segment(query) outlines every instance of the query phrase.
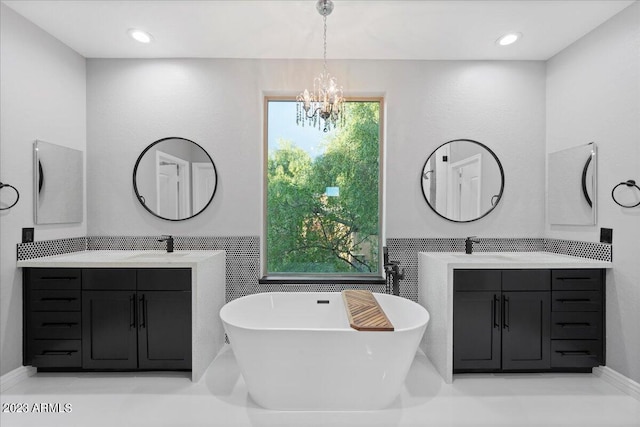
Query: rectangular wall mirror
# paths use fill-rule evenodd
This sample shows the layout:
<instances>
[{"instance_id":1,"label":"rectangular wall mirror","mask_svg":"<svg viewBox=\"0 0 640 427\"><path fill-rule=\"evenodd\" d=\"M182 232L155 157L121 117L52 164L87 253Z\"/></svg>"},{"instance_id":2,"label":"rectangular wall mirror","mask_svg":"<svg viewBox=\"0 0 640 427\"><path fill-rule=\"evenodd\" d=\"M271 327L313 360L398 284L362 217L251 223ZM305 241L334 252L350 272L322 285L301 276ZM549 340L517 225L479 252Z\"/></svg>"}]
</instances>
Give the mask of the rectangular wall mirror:
<instances>
[{"instance_id":1,"label":"rectangular wall mirror","mask_svg":"<svg viewBox=\"0 0 640 427\"><path fill-rule=\"evenodd\" d=\"M548 154L547 181L548 188L547 195L547 210L549 223L553 225L596 225L596 164L597 150L595 142L584 145L578 146Z\"/></svg>"},{"instance_id":2,"label":"rectangular wall mirror","mask_svg":"<svg viewBox=\"0 0 640 427\"><path fill-rule=\"evenodd\" d=\"M34 144L34 196L35 224L74 223L83 222L83 152L78 150L38 140Z\"/></svg>"}]
</instances>

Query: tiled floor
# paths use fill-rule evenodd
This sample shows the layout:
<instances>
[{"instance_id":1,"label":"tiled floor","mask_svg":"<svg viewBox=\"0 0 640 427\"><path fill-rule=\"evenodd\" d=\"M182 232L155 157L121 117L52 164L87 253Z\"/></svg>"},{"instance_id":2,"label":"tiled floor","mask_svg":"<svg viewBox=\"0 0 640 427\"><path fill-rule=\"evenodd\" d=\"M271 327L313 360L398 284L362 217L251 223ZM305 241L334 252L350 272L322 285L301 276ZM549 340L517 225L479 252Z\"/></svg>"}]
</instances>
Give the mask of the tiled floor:
<instances>
[{"instance_id":1,"label":"tiled floor","mask_svg":"<svg viewBox=\"0 0 640 427\"><path fill-rule=\"evenodd\" d=\"M255 405L249 396L230 348L226 347L210 367L202 380L194 385L184 373L157 373L127 374L121 373L39 374L7 390L1 397L4 409L4 403L26 403L32 412L34 403L71 405L71 413L1 413L1 427L29 426L50 427L62 426L113 427L146 426L206 426L210 427L255 426L356 426L379 427L412 426L591 426L605 427L622 426L640 426L640 402L616 389L599 378L589 374L456 375L453 385L445 384L422 352L417 354L400 397L388 409L368 412L282 412L265 410Z\"/></svg>"}]
</instances>

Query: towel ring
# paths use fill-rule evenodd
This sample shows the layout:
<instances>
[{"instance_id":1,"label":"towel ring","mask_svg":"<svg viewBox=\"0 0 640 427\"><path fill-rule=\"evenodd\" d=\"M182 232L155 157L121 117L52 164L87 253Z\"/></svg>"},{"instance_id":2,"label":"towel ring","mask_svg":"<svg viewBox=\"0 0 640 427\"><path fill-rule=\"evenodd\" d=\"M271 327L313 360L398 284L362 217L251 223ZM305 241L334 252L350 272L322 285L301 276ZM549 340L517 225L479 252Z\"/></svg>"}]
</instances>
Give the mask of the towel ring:
<instances>
[{"instance_id":1,"label":"towel ring","mask_svg":"<svg viewBox=\"0 0 640 427\"><path fill-rule=\"evenodd\" d=\"M1 182L0 183L0 190L6 187L10 188L14 190L16 194L16 200L9 206L4 208L0 208L0 210L7 210L11 208L16 205L20 197L20 194L18 190L13 186L9 184L5 184Z\"/></svg>"},{"instance_id":2,"label":"towel ring","mask_svg":"<svg viewBox=\"0 0 640 427\"><path fill-rule=\"evenodd\" d=\"M640 206L640 202L639 202L634 205L624 205L617 201L614 194L615 190L619 187L623 185L627 186L628 187L634 187L640 191L640 187L637 185L635 180L627 180L626 182L622 182L613 187L611 194L612 198L613 199L615 203L624 208L631 208L635 207Z\"/></svg>"}]
</instances>

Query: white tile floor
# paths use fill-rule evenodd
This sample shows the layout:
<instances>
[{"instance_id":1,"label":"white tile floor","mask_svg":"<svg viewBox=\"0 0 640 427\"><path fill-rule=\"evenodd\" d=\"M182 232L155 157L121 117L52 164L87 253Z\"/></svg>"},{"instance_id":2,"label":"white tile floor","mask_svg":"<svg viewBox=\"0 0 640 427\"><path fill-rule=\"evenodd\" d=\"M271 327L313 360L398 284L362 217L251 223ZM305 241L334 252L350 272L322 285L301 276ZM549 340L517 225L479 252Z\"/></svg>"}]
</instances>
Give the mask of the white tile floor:
<instances>
[{"instance_id":1,"label":"white tile floor","mask_svg":"<svg viewBox=\"0 0 640 427\"><path fill-rule=\"evenodd\" d=\"M423 353L417 354L400 397L388 409L368 412L285 412L265 410L254 404L248 394L231 349L226 346L199 383L192 383L186 373L79 373L73 374L41 373L7 390L1 397L2 403L27 403L31 411L34 403L60 404L71 403L70 413L1 413L1 427L31 426L46 427L64 426L113 427L148 426L230 427L237 426L364 426L371 427L426 426L593 426L603 427L624 426L640 426L640 403L592 374L564 374L458 375L450 386L444 383Z\"/></svg>"}]
</instances>

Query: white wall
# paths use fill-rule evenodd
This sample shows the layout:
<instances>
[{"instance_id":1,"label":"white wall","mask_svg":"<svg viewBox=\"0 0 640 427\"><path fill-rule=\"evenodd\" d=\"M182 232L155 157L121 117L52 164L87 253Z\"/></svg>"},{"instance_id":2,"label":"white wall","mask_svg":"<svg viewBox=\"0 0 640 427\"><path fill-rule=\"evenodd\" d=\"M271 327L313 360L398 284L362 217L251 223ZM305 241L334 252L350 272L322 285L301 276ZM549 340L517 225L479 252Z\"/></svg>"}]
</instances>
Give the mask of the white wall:
<instances>
[{"instance_id":1,"label":"white wall","mask_svg":"<svg viewBox=\"0 0 640 427\"><path fill-rule=\"evenodd\" d=\"M609 197L611 186L630 177L640 181L640 63L640 5L636 3L549 61L544 62L458 61L331 61L329 65L349 95L385 96L386 192L386 237L539 236L543 231L549 237L596 241L600 225L614 228L614 270L608 276L608 360L611 367L640 382L640 338L636 325L640 324L640 265L637 261L640 238L640 211L620 209ZM138 235L170 233L188 235L260 235L262 224L262 108L264 95L297 94L322 69L319 61L220 60L200 59L158 60L88 60L85 73L85 59L2 5L0 74L1 82L0 162L1 180L19 187L22 197L16 208L0 213L1 240L0 373L4 374L21 364L21 274L15 266L15 244L20 241L20 227L33 226L31 144L36 138L87 150L87 214L82 225L36 226L36 240L89 235ZM166 222L149 215L136 201L130 177L138 154L151 142L169 135L193 139L209 152L218 167L219 185L215 200L203 214L184 222ZM469 224L453 224L438 217L424 202L420 188L420 170L431 151L445 141L460 138L476 139L490 147L503 162L507 184L501 204L486 218ZM593 140L600 146L598 227L549 227L544 225L544 166L546 153Z\"/></svg>"},{"instance_id":2,"label":"white wall","mask_svg":"<svg viewBox=\"0 0 640 427\"><path fill-rule=\"evenodd\" d=\"M38 139L81 150L86 150L86 71L84 58L2 4L0 11L0 163L1 181L16 186L20 192L20 199L17 205L9 210L0 212L0 256L1 260L0 271L0 374L4 374L22 365L22 272L16 268L16 244L21 242L21 227L34 227L33 212L33 141ZM35 239L40 240L82 236L86 235L86 207L83 220L80 224L47 225L35 225Z\"/></svg>"},{"instance_id":3,"label":"white wall","mask_svg":"<svg viewBox=\"0 0 640 427\"><path fill-rule=\"evenodd\" d=\"M546 226L546 237L592 241L599 241L599 227L613 228L614 268L607 275L607 366L640 383L640 276L640 207L625 209L615 204L610 195L614 185L628 179L640 180L640 2L632 5L548 61L547 68L547 153L594 141L598 146L598 181L597 186L598 208L597 226Z\"/></svg>"},{"instance_id":4,"label":"white wall","mask_svg":"<svg viewBox=\"0 0 640 427\"><path fill-rule=\"evenodd\" d=\"M316 61L280 60L227 60L205 59L139 60L89 59L87 63L88 149L87 150L89 235L138 235L170 233L180 235L260 235L262 227L263 98L265 94L295 94L310 84L323 65ZM544 184L545 66L543 62L459 61L330 61L329 67L343 85L348 95L384 95L386 111L386 237L450 237L471 235L503 237L539 237L544 229ZM137 156L150 143L166 136L181 136L197 142L212 156L218 170L219 184L213 203L200 216L187 221L170 223L153 217L138 203L132 190L131 175ZM475 139L489 146L504 163L506 186L502 203L487 217L471 224L455 224L442 219L430 210L422 195L420 177L422 166L432 151L442 143L455 138Z\"/></svg>"}]
</instances>

